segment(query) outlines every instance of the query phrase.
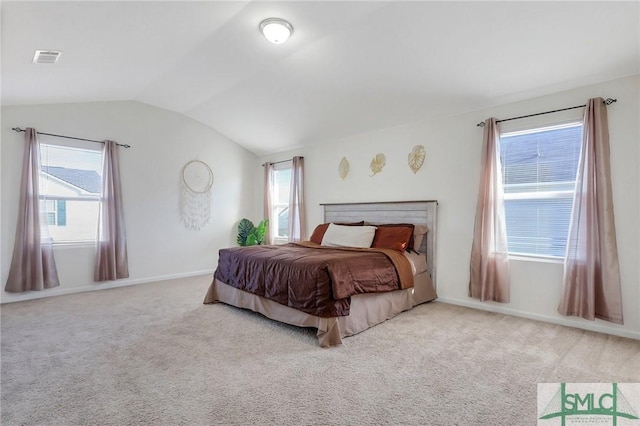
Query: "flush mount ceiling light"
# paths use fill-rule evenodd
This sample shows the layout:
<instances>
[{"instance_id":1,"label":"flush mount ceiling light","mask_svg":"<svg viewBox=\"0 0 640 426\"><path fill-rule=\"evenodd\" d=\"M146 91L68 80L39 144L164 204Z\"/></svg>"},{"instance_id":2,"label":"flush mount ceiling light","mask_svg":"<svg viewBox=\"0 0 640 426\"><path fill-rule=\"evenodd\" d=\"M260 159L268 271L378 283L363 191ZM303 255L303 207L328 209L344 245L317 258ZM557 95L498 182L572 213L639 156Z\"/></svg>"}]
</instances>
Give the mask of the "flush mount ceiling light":
<instances>
[{"instance_id":1,"label":"flush mount ceiling light","mask_svg":"<svg viewBox=\"0 0 640 426\"><path fill-rule=\"evenodd\" d=\"M293 28L291 24L284 19L276 18L269 18L262 21L259 26L259 29L268 41L275 44L283 44L293 33Z\"/></svg>"}]
</instances>

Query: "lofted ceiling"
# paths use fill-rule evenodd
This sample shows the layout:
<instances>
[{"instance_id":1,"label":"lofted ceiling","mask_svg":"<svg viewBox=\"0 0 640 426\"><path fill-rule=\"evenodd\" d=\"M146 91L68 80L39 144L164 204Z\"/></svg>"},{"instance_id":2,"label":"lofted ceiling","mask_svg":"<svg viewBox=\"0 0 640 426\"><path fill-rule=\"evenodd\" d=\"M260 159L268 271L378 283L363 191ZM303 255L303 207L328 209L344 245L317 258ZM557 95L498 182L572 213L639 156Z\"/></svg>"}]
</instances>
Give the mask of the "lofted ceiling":
<instances>
[{"instance_id":1,"label":"lofted ceiling","mask_svg":"<svg viewBox=\"0 0 640 426\"><path fill-rule=\"evenodd\" d=\"M261 1L110 1L104 2L82 1L1 1L2 105L134 100L177 112L209 125L259 156L304 145L321 143L418 120L465 112L603 81L640 73L640 5L637 1L561 2L308 1L265 2ZM270 45L258 31L258 24L267 17L283 17L294 25L294 34L286 44ZM35 49L64 51L58 64L32 64Z\"/></svg>"}]
</instances>

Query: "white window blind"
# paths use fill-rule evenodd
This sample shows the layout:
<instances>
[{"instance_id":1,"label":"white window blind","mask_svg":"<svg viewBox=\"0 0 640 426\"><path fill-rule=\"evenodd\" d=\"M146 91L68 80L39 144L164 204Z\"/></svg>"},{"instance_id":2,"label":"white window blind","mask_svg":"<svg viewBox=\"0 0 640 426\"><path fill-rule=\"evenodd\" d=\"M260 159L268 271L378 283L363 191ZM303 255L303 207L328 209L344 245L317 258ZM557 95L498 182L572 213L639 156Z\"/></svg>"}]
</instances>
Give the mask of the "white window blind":
<instances>
[{"instance_id":1,"label":"white window blind","mask_svg":"<svg viewBox=\"0 0 640 426\"><path fill-rule=\"evenodd\" d=\"M501 134L500 143L508 247L509 253L536 256L564 257L574 194L577 168L580 155L582 132L582 122L575 122L562 125Z\"/></svg>"}]
</instances>

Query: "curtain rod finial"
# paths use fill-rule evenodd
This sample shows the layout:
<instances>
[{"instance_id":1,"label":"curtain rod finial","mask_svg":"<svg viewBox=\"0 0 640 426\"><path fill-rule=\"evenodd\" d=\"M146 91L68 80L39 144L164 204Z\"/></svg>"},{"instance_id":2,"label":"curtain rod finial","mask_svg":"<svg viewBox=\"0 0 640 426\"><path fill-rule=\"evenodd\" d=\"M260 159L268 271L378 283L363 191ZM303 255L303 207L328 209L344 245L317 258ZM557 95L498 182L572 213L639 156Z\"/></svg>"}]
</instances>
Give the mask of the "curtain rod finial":
<instances>
[{"instance_id":1,"label":"curtain rod finial","mask_svg":"<svg viewBox=\"0 0 640 426\"><path fill-rule=\"evenodd\" d=\"M477 127L484 127L485 125L485 123L483 122L481 122L477 124Z\"/></svg>"},{"instance_id":2,"label":"curtain rod finial","mask_svg":"<svg viewBox=\"0 0 640 426\"><path fill-rule=\"evenodd\" d=\"M608 98L604 100L605 105L609 105L613 103L617 102L617 99Z\"/></svg>"}]
</instances>

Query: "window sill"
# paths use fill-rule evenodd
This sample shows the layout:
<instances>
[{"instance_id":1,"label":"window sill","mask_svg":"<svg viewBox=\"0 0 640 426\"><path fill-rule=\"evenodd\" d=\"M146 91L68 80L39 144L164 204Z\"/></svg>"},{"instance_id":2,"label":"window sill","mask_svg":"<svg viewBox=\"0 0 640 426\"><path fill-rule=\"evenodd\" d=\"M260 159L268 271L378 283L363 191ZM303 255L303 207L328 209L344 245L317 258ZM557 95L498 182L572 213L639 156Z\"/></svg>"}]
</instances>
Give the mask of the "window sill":
<instances>
[{"instance_id":1,"label":"window sill","mask_svg":"<svg viewBox=\"0 0 640 426\"><path fill-rule=\"evenodd\" d=\"M561 258L548 256L538 256L519 254L509 254L508 258L511 261L518 261L540 263L563 264L565 259Z\"/></svg>"},{"instance_id":2,"label":"window sill","mask_svg":"<svg viewBox=\"0 0 640 426\"><path fill-rule=\"evenodd\" d=\"M93 241L75 241L73 242L55 242L51 245L55 249L65 249L86 248L95 248L97 242Z\"/></svg>"}]
</instances>

